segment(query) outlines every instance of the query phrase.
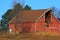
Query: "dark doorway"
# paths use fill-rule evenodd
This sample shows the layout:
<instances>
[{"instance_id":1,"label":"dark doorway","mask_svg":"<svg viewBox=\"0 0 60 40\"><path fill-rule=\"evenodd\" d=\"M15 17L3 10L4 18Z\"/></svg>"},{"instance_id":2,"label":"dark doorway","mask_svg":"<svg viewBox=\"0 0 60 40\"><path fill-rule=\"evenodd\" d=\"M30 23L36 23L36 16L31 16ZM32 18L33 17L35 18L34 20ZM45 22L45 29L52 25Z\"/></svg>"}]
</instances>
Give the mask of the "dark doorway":
<instances>
[{"instance_id":1,"label":"dark doorway","mask_svg":"<svg viewBox=\"0 0 60 40\"><path fill-rule=\"evenodd\" d=\"M45 17L46 27L49 27L49 25L51 21L51 10L49 11L45 14Z\"/></svg>"}]
</instances>

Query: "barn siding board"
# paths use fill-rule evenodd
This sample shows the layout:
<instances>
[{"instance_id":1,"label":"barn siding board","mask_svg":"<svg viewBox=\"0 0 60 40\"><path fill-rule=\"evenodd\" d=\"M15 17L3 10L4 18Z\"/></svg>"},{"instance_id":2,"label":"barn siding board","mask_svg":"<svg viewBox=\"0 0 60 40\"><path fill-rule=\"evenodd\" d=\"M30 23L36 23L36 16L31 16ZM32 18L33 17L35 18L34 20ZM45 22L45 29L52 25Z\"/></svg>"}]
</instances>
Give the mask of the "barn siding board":
<instances>
[{"instance_id":1,"label":"barn siding board","mask_svg":"<svg viewBox=\"0 0 60 40\"><path fill-rule=\"evenodd\" d=\"M35 23L31 23L31 27L30 32L35 32Z\"/></svg>"},{"instance_id":2,"label":"barn siding board","mask_svg":"<svg viewBox=\"0 0 60 40\"><path fill-rule=\"evenodd\" d=\"M44 21L46 20L43 18L42 18L37 22L36 27L37 25L37 31L44 31L45 23Z\"/></svg>"}]
</instances>

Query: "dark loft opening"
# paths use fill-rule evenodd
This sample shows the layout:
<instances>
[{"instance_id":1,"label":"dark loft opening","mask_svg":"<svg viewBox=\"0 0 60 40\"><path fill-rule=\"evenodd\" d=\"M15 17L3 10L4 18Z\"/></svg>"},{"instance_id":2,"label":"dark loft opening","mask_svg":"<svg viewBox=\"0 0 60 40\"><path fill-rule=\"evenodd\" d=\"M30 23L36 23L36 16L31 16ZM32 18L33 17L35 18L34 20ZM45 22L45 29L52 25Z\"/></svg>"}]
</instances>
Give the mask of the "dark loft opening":
<instances>
[{"instance_id":1,"label":"dark loft opening","mask_svg":"<svg viewBox=\"0 0 60 40\"><path fill-rule=\"evenodd\" d=\"M49 23L51 22L51 10L49 11L45 14L45 17L46 27L49 27Z\"/></svg>"}]
</instances>

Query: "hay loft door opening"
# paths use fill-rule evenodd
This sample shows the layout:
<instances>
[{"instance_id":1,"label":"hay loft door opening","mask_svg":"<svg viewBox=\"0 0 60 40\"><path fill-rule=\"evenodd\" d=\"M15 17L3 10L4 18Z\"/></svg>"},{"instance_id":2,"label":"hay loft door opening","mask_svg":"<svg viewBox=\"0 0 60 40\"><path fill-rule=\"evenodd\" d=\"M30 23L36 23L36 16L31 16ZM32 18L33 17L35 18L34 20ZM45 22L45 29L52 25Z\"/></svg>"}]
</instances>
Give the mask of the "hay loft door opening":
<instances>
[{"instance_id":1,"label":"hay loft door opening","mask_svg":"<svg viewBox=\"0 0 60 40\"><path fill-rule=\"evenodd\" d=\"M45 14L45 17L46 27L49 27L49 25L51 21L51 10L49 11Z\"/></svg>"}]
</instances>

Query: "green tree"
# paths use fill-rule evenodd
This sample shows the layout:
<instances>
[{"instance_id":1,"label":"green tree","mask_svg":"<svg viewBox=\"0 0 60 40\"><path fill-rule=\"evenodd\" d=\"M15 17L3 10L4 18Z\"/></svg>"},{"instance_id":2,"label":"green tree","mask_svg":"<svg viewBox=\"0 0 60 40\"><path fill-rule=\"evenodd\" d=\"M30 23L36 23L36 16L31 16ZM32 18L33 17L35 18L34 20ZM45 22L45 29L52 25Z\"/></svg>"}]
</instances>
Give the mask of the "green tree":
<instances>
[{"instance_id":1,"label":"green tree","mask_svg":"<svg viewBox=\"0 0 60 40\"><path fill-rule=\"evenodd\" d=\"M14 6L13 11L15 13L16 13L23 9L20 3L18 3Z\"/></svg>"},{"instance_id":2,"label":"green tree","mask_svg":"<svg viewBox=\"0 0 60 40\"><path fill-rule=\"evenodd\" d=\"M9 9L2 17L1 23L1 27L5 29L8 28L8 23L10 20L12 16L11 13L12 13L12 9ZM10 18L10 16L11 16L11 17Z\"/></svg>"},{"instance_id":3,"label":"green tree","mask_svg":"<svg viewBox=\"0 0 60 40\"><path fill-rule=\"evenodd\" d=\"M1 20L0 22L0 28L1 26Z\"/></svg>"},{"instance_id":4,"label":"green tree","mask_svg":"<svg viewBox=\"0 0 60 40\"><path fill-rule=\"evenodd\" d=\"M24 10L31 10L31 6L30 8L27 4L24 8Z\"/></svg>"}]
</instances>

